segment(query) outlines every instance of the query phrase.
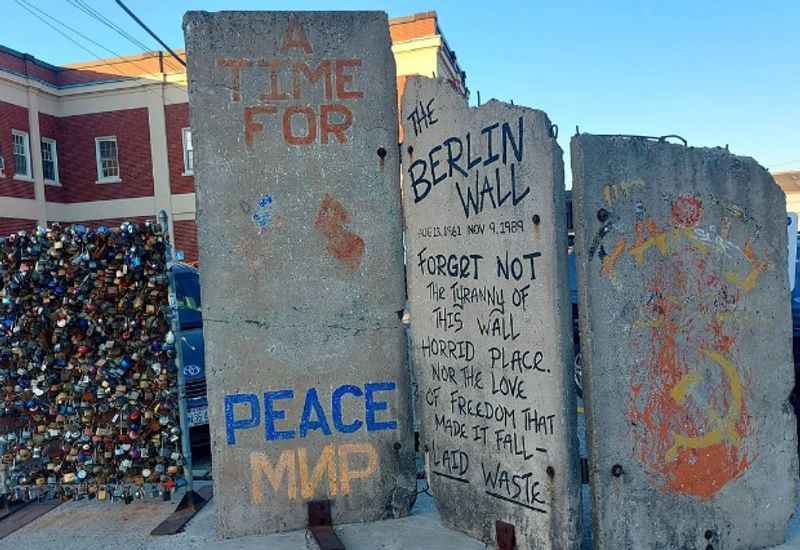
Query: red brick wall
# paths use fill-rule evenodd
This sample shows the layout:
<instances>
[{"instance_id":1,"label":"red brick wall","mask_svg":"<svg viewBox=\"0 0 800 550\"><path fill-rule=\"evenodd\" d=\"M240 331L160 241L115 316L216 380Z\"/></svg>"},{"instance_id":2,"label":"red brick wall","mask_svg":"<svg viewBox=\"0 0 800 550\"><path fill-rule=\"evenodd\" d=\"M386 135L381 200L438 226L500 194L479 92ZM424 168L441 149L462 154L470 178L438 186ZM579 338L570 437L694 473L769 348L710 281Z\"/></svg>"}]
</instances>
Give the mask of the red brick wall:
<instances>
[{"instance_id":1,"label":"red brick wall","mask_svg":"<svg viewBox=\"0 0 800 550\"><path fill-rule=\"evenodd\" d=\"M22 75L27 74L37 79L45 81L55 85L58 79L56 71L40 65L28 59L21 57L0 50L0 68Z\"/></svg>"},{"instance_id":2,"label":"red brick wall","mask_svg":"<svg viewBox=\"0 0 800 550\"><path fill-rule=\"evenodd\" d=\"M61 187L47 186L46 197L47 201L67 203L152 196L154 191L147 108L132 109L66 117L60 119L59 145L58 150ZM96 184L97 177L95 137L116 136L120 169L121 183Z\"/></svg>"},{"instance_id":3,"label":"red brick wall","mask_svg":"<svg viewBox=\"0 0 800 550\"><path fill-rule=\"evenodd\" d=\"M15 218L0 217L0 238L8 236L21 230L31 231L36 228L37 223L36 220L31 220Z\"/></svg>"},{"instance_id":4,"label":"red brick wall","mask_svg":"<svg viewBox=\"0 0 800 550\"><path fill-rule=\"evenodd\" d=\"M189 117L189 108L188 103L165 105L166 131L171 192L175 194L180 193L189 193L194 192L194 178L190 176L184 176L183 146L182 129L190 126Z\"/></svg>"},{"instance_id":5,"label":"red brick wall","mask_svg":"<svg viewBox=\"0 0 800 550\"><path fill-rule=\"evenodd\" d=\"M10 54L2 51L0 51L0 68L6 69L18 74L25 74L25 61L19 57Z\"/></svg>"},{"instance_id":6,"label":"red brick wall","mask_svg":"<svg viewBox=\"0 0 800 550\"><path fill-rule=\"evenodd\" d=\"M51 84L55 84L57 81L57 72L32 62L28 62L27 67L27 74L37 79L42 80Z\"/></svg>"},{"instance_id":7,"label":"red brick wall","mask_svg":"<svg viewBox=\"0 0 800 550\"><path fill-rule=\"evenodd\" d=\"M184 262L191 263L196 263L198 259L197 236L197 229L195 220L182 220L173 222L174 238L175 248L184 252Z\"/></svg>"},{"instance_id":8,"label":"red brick wall","mask_svg":"<svg viewBox=\"0 0 800 550\"><path fill-rule=\"evenodd\" d=\"M26 108L0 101L0 153L5 161L5 177L0 179L0 196L7 196L30 199L34 199L34 183L26 181L13 180L14 169L12 141L12 129L29 132L28 112Z\"/></svg>"},{"instance_id":9,"label":"red brick wall","mask_svg":"<svg viewBox=\"0 0 800 550\"><path fill-rule=\"evenodd\" d=\"M437 17L435 12L427 12L423 13L419 13L409 16L390 19L390 34L392 43L394 43L437 34Z\"/></svg>"}]
</instances>

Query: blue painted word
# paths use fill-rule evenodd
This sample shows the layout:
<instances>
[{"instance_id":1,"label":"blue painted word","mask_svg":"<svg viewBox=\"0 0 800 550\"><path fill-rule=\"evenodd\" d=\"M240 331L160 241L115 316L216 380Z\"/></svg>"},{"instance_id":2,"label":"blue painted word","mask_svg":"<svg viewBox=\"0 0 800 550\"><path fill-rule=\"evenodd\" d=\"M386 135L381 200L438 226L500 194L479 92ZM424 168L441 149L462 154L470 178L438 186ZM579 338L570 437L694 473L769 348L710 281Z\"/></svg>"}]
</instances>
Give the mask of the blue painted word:
<instances>
[{"instance_id":1,"label":"blue painted word","mask_svg":"<svg viewBox=\"0 0 800 550\"><path fill-rule=\"evenodd\" d=\"M336 431L347 434L356 432L366 425L366 432L397 429L397 423L394 419L381 421L376 418L377 413L388 410L389 402L379 399L376 393L394 391L397 385L393 382L366 383L363 387L347 384L339 386L332 391L330 398L330 415L326 413L316 388L309 388L305 393L302 413L299 420L286 418L285 402L295 400L295 392L291 389L268 391L263 394L264 424L266 441L306 438L310 432L320 431L327 436L332 434L331 423ZM254 428L261 424L261 404L256 394L233 394L224 397L227 444L236 445L236 431ZM363 401L364 412L363 421L359 418L343 419L343 401L346 399ZM235 419L234 410L235 405L247 405L250 414L243 418ZM280 429L275 423L290 420L295 429Z\"/></svg>"}]
</instances>

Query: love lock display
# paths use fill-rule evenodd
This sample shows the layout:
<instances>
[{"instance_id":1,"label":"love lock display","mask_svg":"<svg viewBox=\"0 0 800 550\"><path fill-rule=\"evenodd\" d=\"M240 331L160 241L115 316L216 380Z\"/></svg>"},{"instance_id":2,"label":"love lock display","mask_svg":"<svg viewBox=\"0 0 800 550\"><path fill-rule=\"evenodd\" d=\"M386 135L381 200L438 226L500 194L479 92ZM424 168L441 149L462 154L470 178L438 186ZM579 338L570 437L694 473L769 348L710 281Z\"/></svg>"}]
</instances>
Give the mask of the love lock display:
<instances>
[{"instance_id":1,"label":"love lock display","mask_svg":"<svg viewBox=\"0 0 800 550\"><path fill-rule=\"evenodd\" d=\"M54 225L0 239L0 459L2 466L0 495L7 494L11 500L41 499L46 495L128 502L145 496L145 483L155 495L169 493L182 473L178 413L174 342L169 339L168 294L165 259L165 240L157 223L125 223L115 228Z\"/></svg>"}]
</instances>

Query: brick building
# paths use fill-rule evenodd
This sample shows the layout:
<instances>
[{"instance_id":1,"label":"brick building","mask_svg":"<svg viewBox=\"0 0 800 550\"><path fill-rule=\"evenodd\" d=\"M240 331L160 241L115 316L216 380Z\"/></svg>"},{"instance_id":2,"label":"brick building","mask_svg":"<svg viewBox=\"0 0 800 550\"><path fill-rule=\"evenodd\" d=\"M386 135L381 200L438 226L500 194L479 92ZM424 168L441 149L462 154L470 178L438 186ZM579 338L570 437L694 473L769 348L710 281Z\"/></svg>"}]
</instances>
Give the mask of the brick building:
<instances>
[{"instance_id":1,"label":"brick building","mask_svg":"<svg viewBox=\"0 0 800 550\"><path fill-rule=\"evenodd\" d=\"M176 246L190 262L197 259L193 158L184 68L162 51L58 67L0 45L0 236L56 222L98 225L153 218L160 209L167 211ZM397 69L398 96L401 92L407 75L416 74L443 76L467 97L466 79L439 28L435 11L390 20L390 31Z\"/></svg>"},{"instance_id":2,"label":"brick building","mask_svg":"<svg viewBox=\"0 0 800 550\"><path fill-rule=\"evenodd\" d=\"M786 194L786 207L788 212L793 212L800 213L800 170L777 172L772 174L776 182Z\"/></svg>"}]
</instances>

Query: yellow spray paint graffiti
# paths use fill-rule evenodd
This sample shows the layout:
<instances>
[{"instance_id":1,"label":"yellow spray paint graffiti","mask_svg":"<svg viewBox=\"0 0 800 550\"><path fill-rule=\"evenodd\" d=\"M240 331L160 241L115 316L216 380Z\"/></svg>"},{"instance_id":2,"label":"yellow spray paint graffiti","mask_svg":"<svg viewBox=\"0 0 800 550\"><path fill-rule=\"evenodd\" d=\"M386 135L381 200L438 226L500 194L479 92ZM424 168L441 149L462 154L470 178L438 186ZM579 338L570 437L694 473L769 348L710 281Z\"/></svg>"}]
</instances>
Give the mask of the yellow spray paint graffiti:
<instances>
[{"instance_id":1,"label":"yellow spray paint graffiti","mask_svg":"<svg viewBox=\"0 0 800 550\"><path fill-rule=\"evenodd\" d=\"M725 252L718 246L711 246L697 236L716 237L697 228L705 215L700 197L682 195L673 200L670 221L662 223L652 216L646 217L643 205L637 204L634 236L622 235L607 254L601 254L601 275L614 282L624 259L629 258L636 271L643 273L658 260L657 269L649 269L641 304L642 314L632 325L635 331L633 345L645 349L641 365L632 372L628 413L637 456L657 487L665 491L709 499L726 484L739 477L749 466L752 459L747 442L752 435L742 374L735 363L735 344L740 321L736 316L736 303L758 286L759 278L769 267L767 260L758 258L750 241L745 242L743 254L749 265L747 272L741 275L734 270L720 272L711 254ZM603 189L606 205L626 198L628 193ZM730 228L727 219L722 222L727 240Z\"/></svg>"},{"instance_id":2,"label":"yellow spray paint graffiti","mask_svg":"<svg viewBox=\"0 0 800 550\"><path fill-rule=\"evenodd\" d=\"M602 191L605 204L611 206L615 201L628 198L634 189L639 188L644 188L643 180L637 179L614 184L604 185Z\"/></svg>"},{"instance_id":3,"label":"yellow spray paint graffiti","mask_svg":"<svg viewBox=\"0 0 800 550\"><path fill-rule=\"evenodd\" d=\"M262 505L265 501L265 477L272 492L277 493L285 490L289 500L298 500L298 485L300 496L304 501L313 499L320 489L323 496L350 495L352 481L371 478L379 469L379 456L375 446L367 442L337 445L327 445L322 448L319 458L313 468L309 470L310 462L306 447L282 450L274 466L267 454L263 452L254 452L250 454L250 485L251 503ZM353 467L356 461L365 463L360 467ZM323 478L327 478L327 484L322 484Z\"/></svg>"}]
</instances>

